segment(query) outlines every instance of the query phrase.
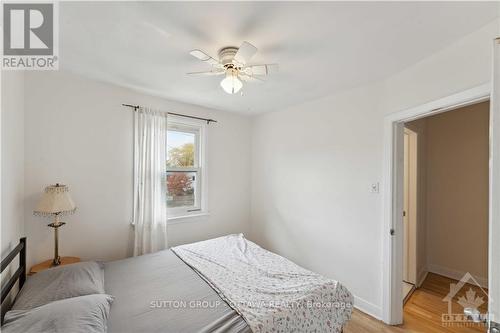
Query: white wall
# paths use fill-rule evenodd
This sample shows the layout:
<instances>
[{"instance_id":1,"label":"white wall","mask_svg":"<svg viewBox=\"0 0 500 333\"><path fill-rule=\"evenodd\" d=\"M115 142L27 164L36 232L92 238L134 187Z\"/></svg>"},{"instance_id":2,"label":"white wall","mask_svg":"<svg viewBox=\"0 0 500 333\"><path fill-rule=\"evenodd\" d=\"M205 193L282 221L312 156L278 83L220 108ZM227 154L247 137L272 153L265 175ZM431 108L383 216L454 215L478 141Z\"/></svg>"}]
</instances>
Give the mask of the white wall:
<instances>
[{"instance_id":1,"label":"white wall","mask_svg":"<svg viewBox=\"0 0 500 333\"><path fill-rule=\"evenodd\" d=\"M1 75L1 169L1 198L0 202L1 222L1 255L3 259L19 242L19 238L24 235L24 73L4 71ZM19 266L17 257L1 275L1 281L2 287Z\"/></svg>"},{"instance_id":2,"label":"white wall","mask_svg":"<svg viewBox=\"0 0 500 333\"><path fill-rule=\"evenodd\" d=\"M24 234L24 121L24 72L16 72L4 71L1 75L1 94L2 98L1 105L1 252L2 258L14 247L19 243L19 238Z\"/></svg>"},{"instance_id":3,"label":"white wall","mask_svg":"<svg viewBox=\"0 0 500 333\"><path fill-rule=\"evenodd\" d=\"M68 224L60 229L60 254L90 259L109 260L127 257L132 254L133 236L131 224L133 143L133 118L132 111L121 106L122 103L140 104L176 112L202 116L217 119L219 123L209 125L208 140L209 216L169 225L168 236L170 245L196 241L234 232L246 232L249 221L250 182L247 176L250 172L250 122L247 117L169 101L136 93L123 88L86 79L60 70L59 72L31 72L26 74L26 105L25 138L26 156L25 179L25 201L26 232L30 246L28 265L53 257L53 230L47 227L48 219L32 216L32 211L44 187L48 184L59 182L69 185L74 200L79 208L75 215L63 218Z\"/></svg>"},{"instance_id":4,"label":"white wall","mask_svg":"<svg viewBox=\"0 0 500 333\"><path fill-rule=\"evenodd\" d=\"M252 239L310 269L340 280L355 294L357 306L380 318L382 298L382 240L381 195L369 194L370 184L381 180L383 121L385 115L449 95L490 81L492 41L497 35L499 22L495 21L406 70L378 84L369 85L300 105L281 111L260 116L255 119L252 133Z\"/></svg>"},{"instance_id":5,"label":"white wall","mask_svg":"<svg viewBox=\"0 0 500 333\"><path fill-rule=\"evenodd\" d=\"M355 295L362 298L356 301L371 313L379 312L380 303L381 265L381 205L380 196L369 192L371 182L380 182L382 146L381 110L377 109L377 101L382 91L380 87L370 86L312 102L281 112L267 114L257 118L253 127L252 222L252 239L269 249L285 256L310 269L343 282Z\"/></svg>"}]
</instances>

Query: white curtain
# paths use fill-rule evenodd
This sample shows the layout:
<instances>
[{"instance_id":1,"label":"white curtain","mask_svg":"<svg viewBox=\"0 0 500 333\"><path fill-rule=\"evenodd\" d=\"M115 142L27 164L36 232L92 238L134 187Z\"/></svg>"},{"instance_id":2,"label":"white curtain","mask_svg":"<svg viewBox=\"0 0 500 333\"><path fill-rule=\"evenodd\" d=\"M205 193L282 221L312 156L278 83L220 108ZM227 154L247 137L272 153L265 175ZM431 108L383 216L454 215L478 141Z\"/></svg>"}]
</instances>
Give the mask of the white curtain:
<instances>
[{"instance_id":1,"label":"white curtain","mask_svg":"<svg viewBox=\"0 0 500 333\"><path fill-rule=\"evenodd\" d=\"M166 142L167 118L164 113L146 108L142 108L134 112L134 199L133 220L135 233L134 248L134 256L157 251L167 248L167 232L166 165Z\"/></svg>"}]
</instances>

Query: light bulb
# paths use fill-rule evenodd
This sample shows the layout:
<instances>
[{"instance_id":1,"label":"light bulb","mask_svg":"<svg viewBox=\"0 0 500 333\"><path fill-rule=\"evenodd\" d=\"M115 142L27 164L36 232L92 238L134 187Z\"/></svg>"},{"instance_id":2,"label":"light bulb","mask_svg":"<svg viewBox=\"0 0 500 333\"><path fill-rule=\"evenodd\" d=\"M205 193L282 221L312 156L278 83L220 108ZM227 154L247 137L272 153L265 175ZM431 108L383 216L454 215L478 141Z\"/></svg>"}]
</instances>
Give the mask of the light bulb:
<instances>
[{"instance_id":1,"label":"light bulb","mask_svg":"<svg viewBox=\"0 0 500 333\"><path fill-rule=\"evenodd\" d=\"M222 80L220 84L224 91L229 94L233 94L238 92L242 87L243 86L242 82L238 79L237 74L235 70L228 70L226 74L226 77Z\"/></svg>"}]
</instances>

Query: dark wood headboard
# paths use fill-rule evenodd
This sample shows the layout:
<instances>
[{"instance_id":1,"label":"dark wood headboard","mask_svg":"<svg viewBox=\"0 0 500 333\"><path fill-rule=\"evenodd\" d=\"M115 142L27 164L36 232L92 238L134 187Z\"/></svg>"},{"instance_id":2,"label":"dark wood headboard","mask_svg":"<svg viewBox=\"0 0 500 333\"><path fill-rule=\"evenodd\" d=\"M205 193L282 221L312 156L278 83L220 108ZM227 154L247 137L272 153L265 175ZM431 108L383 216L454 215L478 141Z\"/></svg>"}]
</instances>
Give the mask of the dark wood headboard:
<instances>
[{"instance_id":1,"label":"dark wood headboard","mask_svg":"<svg viewBox=\"0 0 500 333\"><path fill-rule=\"evenodd\" d=\"M21 289L26 279L26 237L21 238L19 243L1 262L1 273L5 270L17 255L19 254L19 267L1 289L1 323L3 323L5 313L11 308L12 302L4 306L3 302L5 300L16 283L19 279L19 290Z\"/></svg>"}]
</instances>

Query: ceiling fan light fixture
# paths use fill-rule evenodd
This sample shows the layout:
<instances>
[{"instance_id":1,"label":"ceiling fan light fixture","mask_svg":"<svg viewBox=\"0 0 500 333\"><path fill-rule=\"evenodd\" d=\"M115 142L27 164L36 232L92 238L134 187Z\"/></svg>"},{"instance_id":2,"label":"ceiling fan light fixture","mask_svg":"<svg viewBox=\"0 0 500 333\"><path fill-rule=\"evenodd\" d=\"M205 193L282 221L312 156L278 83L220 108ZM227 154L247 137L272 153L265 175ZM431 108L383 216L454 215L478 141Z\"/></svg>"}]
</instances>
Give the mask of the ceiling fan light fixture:
<instances>
[{"instance_id":1,"label":"ceiling fan light fixture","mask_svg":"<svg viewBox=\"0 0 500 333\"><path fill-rule=\"evenodd\" d=\"M226 74L226 77L222 80L220 84L224 91L229 94L234 94L238 92L242 87L243 85L241 81L238 78L237 74L235 70L228 70Z\"/></svg>"},{"instance_id":2,"label":"ceiling fan light fixture","mask_svg":"<svg viewBox=\"0 0 500 333\"><path fill-rule=\"evenodd\" d=\"M224 91L229 94L235 94L242 91L243 81L248 83L265 81L260 77L265 77L276 71L278 66L277 64L253 64L248 63L258 50L255 46L247 42L243 42L239 48L232 46L221 48L218 54L218 60L212 57L206 53L198 49L193 50L189 53L195 58L211 65L211 69L199 72L191 72L186 74L200 76L219 76L226 75L220 84Z\"/></svg>"}]
</instances>

